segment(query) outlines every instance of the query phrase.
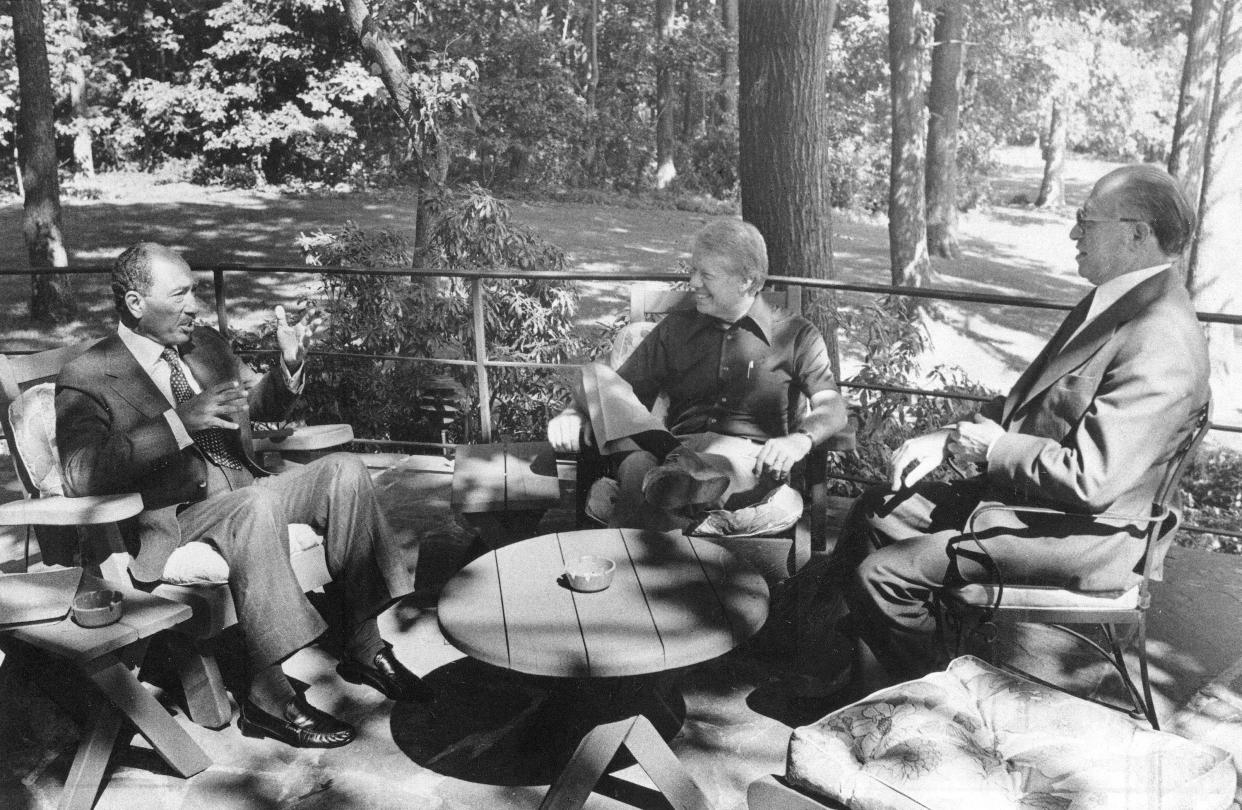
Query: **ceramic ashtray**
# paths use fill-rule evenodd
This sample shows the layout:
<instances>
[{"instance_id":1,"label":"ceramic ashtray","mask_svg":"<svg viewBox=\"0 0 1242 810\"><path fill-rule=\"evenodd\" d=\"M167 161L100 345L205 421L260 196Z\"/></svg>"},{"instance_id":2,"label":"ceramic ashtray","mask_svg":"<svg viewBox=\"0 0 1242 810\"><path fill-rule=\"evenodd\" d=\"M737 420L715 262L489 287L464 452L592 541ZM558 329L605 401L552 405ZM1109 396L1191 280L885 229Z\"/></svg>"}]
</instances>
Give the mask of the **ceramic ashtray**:
<instances>
[{"instance_id":1,"label":"ceramic ashtray","mask_svg":"<svg viewBox=\"0 0 1242 810\"><path fill-rule=\"evenodd\" d=\"M568 585L575 591L586 592L592 592L601 591L609 587L612 581L616 567L615 562L608 558L591 555L584 555L570 561L566 566L565 574Z\"/></svg>"},{"instance_id":2,"label":"ceramic ashtray","mask_svg":"<svg viewBox=\"0 0 1242 810\"><path fill-rule=\"evenodd\" d=\"M82 627L102 627L118 621L124 613L124 595L116 590L104 589L83 592L77 595L73 601L72 612L74 621Z\"/></svg>"}]
</instances>

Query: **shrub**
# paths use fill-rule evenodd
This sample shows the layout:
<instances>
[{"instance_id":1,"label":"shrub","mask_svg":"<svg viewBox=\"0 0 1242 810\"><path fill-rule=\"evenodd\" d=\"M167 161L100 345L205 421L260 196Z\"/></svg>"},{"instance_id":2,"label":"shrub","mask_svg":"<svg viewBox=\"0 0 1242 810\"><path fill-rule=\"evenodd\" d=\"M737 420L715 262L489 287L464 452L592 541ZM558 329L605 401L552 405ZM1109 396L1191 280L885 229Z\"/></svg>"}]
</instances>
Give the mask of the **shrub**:
<instances>
[{"instance_id":1,"label":"shrub","mask_svg":"<svg viewBox=\"0 0 1242 810\"><path fill-rule=\"evenodd\" d=\"M928 347L927 333L920 318L918 305L896 297L891 297L857 310L840 310L841 333L854 335L864 346L864 365L847 383L929 389L936 388L956 393L990 397L994 393L969 379L961 369L948 365L937 365L928 375L922 372L920 362ZM977 401L857 388L858 416L857 453L839 457L832 472L860 481L833 481L838 494L858 494L862 481L886 481L892 451L906 440L967 417L979 407ZM958 476L950 466L943 465L928 476L932 480L946 480ZM971 464L962 470L969 475L976 473Z\"/></svg>"},{"instance_id":2,"label":"shrub","mask_svg":"<svg viewBox=\"0 0 1242 810\"><path fill-rule=\"evenodd\" d=\"M361 436L399 440L464 442L478 436L477 387L473 370L460 365L419 363L391 359L397 355L462 361L472 356L470 281L462 278L432 278L401 275L351 275L326 273L322 277L320 307L329 318L323 348L350 356L327 358L315 367L320 378L308 402L307 421L350 421ZM418 254L403 236L384 231L369 234L351 223L338 230L303 236L300 242L308 263L326 266L408 268L416 264L430 270L509 271L512 277L484 280L485 330L491 360L558 363L576 358L581 343L572 333L577 294L572 282L522 279L523 272L564 270L564 252L510 221L507 207L476 186L441 200L426 250ZM552 369L490 369L490 404L497 433L523 438L541 437L549 417L568 395Z\"/></svg>"}]
</instances>

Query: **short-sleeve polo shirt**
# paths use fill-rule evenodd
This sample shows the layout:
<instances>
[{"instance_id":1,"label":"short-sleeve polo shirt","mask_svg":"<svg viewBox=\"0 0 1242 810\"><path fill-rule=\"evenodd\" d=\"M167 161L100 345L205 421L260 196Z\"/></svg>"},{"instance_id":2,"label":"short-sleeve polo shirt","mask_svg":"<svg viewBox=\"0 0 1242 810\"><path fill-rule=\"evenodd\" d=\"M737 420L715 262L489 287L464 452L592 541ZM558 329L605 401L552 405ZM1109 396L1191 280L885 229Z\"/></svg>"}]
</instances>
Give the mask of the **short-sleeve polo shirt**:
<instances>
[{"instance_id":1,"label":"short-sleeve polo shirt","mask_svg":"<svg viewBox=\"0 0 1242 810\"><path fill-rule=\"evenodd\" d=\"M745 315L732 325L693 310L681 310L670 313L648 335L618 371L646 406L651 407L660 393L669 395L668 428L675 436L709 431L760 440L786 435L791 426L796 427L806 400L821 392L838 390L823 337L809 321L779 308L772 308L759 296ZM818 443L827 437L811 436Z\"/></svg>"}]
</instances>

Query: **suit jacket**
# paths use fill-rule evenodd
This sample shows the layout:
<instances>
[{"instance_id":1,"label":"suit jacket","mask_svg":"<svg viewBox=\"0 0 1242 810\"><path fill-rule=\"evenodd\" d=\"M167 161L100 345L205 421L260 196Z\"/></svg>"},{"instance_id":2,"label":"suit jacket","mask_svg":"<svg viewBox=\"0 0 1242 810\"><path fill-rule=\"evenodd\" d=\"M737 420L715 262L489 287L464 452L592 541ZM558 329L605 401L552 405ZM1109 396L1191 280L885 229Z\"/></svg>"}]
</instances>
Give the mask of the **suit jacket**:
<instances>
[{"instance_id":1,"label":"suit jacket","mask_svg":"<svg viewBox=\"0 0 1242 810\"><path fill-rule=\"evenodd\" d=\"M61 460L65 493L72 496L140 492L147 510L121 525L121 533L134 560L131 569L137 578L150 582L159 578L169 555L180 545L180 531L176 516L177 506L206 498L208 462L196 444L181 450L163 414L171 405L117 335L104 338L62 369L56 383L57 442ZM236 378L249 388L250 418L266 420L283 419L296 399L278 368L261 377L232 353L225 339L213 329L200 326L182 349L182 358L202 388ZM226 431L227 439L254 475L266 475L249 453L250 420L243 417L239 431Z\"/></svg>"},{"instance_id":2,"label":"suit jacket","mask_svg":"<svg viewBox=\"0 0 1242 810\"><path fill-rule=\"evenodd\" d=\"M1066 324L1020 378L1004 401L982 411L1007 429L989 453L983 506L993 503L1048 506L1070 512L1093 514L1104 512L1147 517L1161 478L1179 445L1192 429L1196 412L1210 397L1207 345L1180 276L1171 268L1142 282L1104 311L1061 349ZM989 512L975 524L984 536L995 537L985 545L995 558L1012 558L1021 574L1005 581L1053 582L1087 590L1110 590L1133 585L1145 548L1141 530L1120 520L1107 527L1084 519L1017 517Z\"/></svg>"}]
</instances>

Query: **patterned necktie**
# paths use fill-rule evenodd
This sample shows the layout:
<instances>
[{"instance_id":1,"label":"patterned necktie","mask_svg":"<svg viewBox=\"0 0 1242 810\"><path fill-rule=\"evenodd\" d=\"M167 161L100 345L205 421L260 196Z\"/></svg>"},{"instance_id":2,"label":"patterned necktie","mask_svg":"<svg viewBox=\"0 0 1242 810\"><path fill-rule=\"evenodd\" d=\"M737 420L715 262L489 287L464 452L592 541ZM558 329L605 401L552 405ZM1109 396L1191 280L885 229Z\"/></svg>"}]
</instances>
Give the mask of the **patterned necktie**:
<instances>
[{"instance_id":1,"label":"patterned necktie","mask_svg":"<svg viewBox=\"0 0 1242 810\"><path fill-rule=\"evenodd\" d=\"M244 466L234 452L230 450L226 442L225 431L220 428L209 428L191 433L195 443L215 465L243 470ZM183 371L177 350L172 347L166 347L161 354L170 367L170 381L176 402L180 404L192 398L193 394Z\"/></svg>"}]
</instances>

